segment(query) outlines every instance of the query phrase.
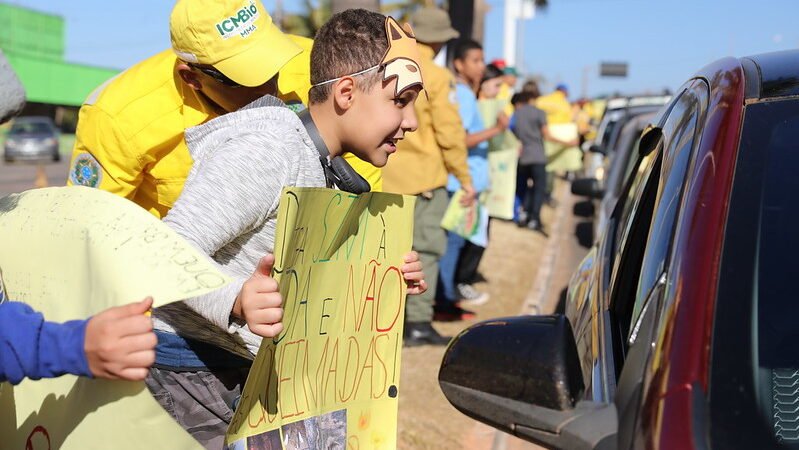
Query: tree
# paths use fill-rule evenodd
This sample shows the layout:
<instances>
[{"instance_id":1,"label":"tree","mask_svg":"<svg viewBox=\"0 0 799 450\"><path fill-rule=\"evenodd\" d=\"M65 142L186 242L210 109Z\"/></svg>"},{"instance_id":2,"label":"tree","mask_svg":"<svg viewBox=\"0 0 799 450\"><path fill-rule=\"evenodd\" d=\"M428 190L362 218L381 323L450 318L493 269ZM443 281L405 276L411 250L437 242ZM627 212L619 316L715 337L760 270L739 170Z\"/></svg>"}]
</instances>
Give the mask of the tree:
<instances>
[{"instance_id":1,"label":"tree","mask_svg":"<svg viewBox=\"0 0 799 450\"><path fill-rule=\"evenodd\" d=\"M395 1L381 4L381 13L393 15L400 22L407 22L416 9L425 6L436 6L438 2L435 0L407 0L403 1Z\"/></svg>"},{"instance_id":2,"label":"tree","mask_svg":"<svg viewBox=\"0 0 799 450\"><path fill-rule=\"evenodd\" d=\"M377 12L380 12L380 4L379 0L331 0L331 10L333 14L349 9L357 8L361 8Z\"/></svg>"},{"instance_id":3,"label":"tree","mask_svg":"<svg viewBox=\"0 0 799 450\"><path fill-rule=\"evenodd\" d=\"M315 2L308 0L304 0L303 4L305 12L297 14L288 14L284 16L281 22L281 29L288 33L313 38L319 29L331 16L331 0L322 0Z\"/></svg>"}]
</instances>

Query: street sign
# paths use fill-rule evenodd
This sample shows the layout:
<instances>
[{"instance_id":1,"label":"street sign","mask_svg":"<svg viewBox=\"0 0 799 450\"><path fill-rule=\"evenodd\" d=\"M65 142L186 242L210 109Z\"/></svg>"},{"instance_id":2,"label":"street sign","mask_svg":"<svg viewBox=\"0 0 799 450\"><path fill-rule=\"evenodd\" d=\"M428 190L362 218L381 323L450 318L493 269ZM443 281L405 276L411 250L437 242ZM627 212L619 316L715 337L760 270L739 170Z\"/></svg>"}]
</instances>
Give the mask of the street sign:
<instances>
[{"instance_id":1,"label":"street sign","mask_svg":"<svg viewBox=\"0 0 799 450\"><path fill-rule=\"evenodd\" d=\"M628 64L625 62L601 62L600 65L600 77L627 77L628 69Z\"/></svg>"}]
</instances>

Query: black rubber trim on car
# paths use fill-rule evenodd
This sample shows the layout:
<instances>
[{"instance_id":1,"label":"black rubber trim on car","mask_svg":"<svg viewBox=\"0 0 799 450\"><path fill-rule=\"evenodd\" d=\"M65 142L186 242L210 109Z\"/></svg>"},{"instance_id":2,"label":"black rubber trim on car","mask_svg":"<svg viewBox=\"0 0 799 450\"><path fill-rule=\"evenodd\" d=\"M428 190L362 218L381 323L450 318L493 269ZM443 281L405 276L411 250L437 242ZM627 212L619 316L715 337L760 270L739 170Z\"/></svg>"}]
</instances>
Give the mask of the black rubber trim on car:
<instances>
[{"instance_id":1,"label":"black rubber trim on car","mask_svg":"<svg viewBox=\"0 0 799 450\"><path fill-rule=\"evenodd\" d=\"M741 62L744 73L745 83L745 100L755 100L761 98L761 72L759 66L752 60L748 58L742 58Z\"/></svg>"}]
</instances>

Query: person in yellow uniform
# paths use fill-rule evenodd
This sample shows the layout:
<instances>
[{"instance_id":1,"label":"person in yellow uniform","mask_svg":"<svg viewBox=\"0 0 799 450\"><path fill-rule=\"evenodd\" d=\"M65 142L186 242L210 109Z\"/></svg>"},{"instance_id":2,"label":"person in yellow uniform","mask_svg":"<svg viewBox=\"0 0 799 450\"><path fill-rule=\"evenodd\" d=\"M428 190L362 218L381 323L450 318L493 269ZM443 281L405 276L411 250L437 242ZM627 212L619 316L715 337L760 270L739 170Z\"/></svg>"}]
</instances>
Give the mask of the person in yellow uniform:
<instances>
[{"instance_id":1,"label":"person in yellow uniform","mask_svg":"<svg viewBox=\"0 0 799 450\"><path fill-rule=\"evenodd\" d=\"M417 130L397 143L397 151L383 169L384 191L415 196L413 249L418 253L427 273L438 274L438 264L446 249L447 237L440 225L449 201L446 189L449 174L453 174L458 180L464 193L464 205L473 204L475 193L467 163L466 133L461 120L456 100L454 76L446 69L435 64L434 57L447 41L460 35L452 28L447 11L432 7L425 7L416 11L410 20L418 43L422 76L427 94L419 97L414 105L418 123ZM437 276L428 280L428 291L406 301L404 346L430 345L446 345L450 339L440 335L432 326Z\"/></svg>"},{"instance_id":2,"label":"person in yellow uniform","mask_svg":"<svg viewBox=\"0 0 799 450\"><path fill-rule=\"evenodd\" d=\"M554 91L547 95L539 96L534 105L546 113L549 132L560 141L567 141L574 145L566 146L559 142L547 140L545 146L548 162L546 167L547 177L547 190L546 203L553 206L555 202L551 196L554 185L554 175L560 173L569 177L582 168L582 152L578 146L579 142L577 128L573 115L572 107L568 99L568 87L562 83L557 85Z\"/></svg>"},{"instance_id":3,"label":"person in yellow uniform","mask_svg":"<svg viewBox=\"0 0 799 450\"><path fill-rule=\"evenodd\" d=\"M164 217L180 194L192 163L184 138L184 130L238 109L269 92L274 85L276 74L280 98L295 110L304 108L310 87L310 39L283 34L275 25L260 1L220 0L187 0L179 3L180 12L172 14L170 21L172 48L146 59L106 82L89 95L80 110L75 142L66 184L96 187L130 199L159 218ZM347 153L349 163L370 182L373 192L382 188L381 171ZM198 11L206 11L202 17L214 17L206 23L199 24L192 20Z\"/></svg>"}]
</instances>

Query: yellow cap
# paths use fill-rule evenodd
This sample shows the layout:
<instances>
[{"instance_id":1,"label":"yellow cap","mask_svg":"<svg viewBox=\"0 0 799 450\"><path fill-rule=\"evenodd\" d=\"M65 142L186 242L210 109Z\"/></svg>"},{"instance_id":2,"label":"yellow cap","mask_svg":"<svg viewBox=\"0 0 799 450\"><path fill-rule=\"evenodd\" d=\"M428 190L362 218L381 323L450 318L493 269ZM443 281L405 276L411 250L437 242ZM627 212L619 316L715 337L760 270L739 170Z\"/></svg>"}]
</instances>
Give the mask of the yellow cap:
<instances>
[{"instance_id":1,"label":"yellow cap","mask_svg":"<svg viewBox=\"0 0 799 450\"><path fill-rule=\"evenodd\" d=\"M301 52L301 48L296 45L274 25L272 19L259 0L178 0L173 9L170 19L170 31L173 50L180 59L187 62L212 66L240 85L253 87L261 85L276 75L285 64Z\"/></svg>"}]
</instances>

